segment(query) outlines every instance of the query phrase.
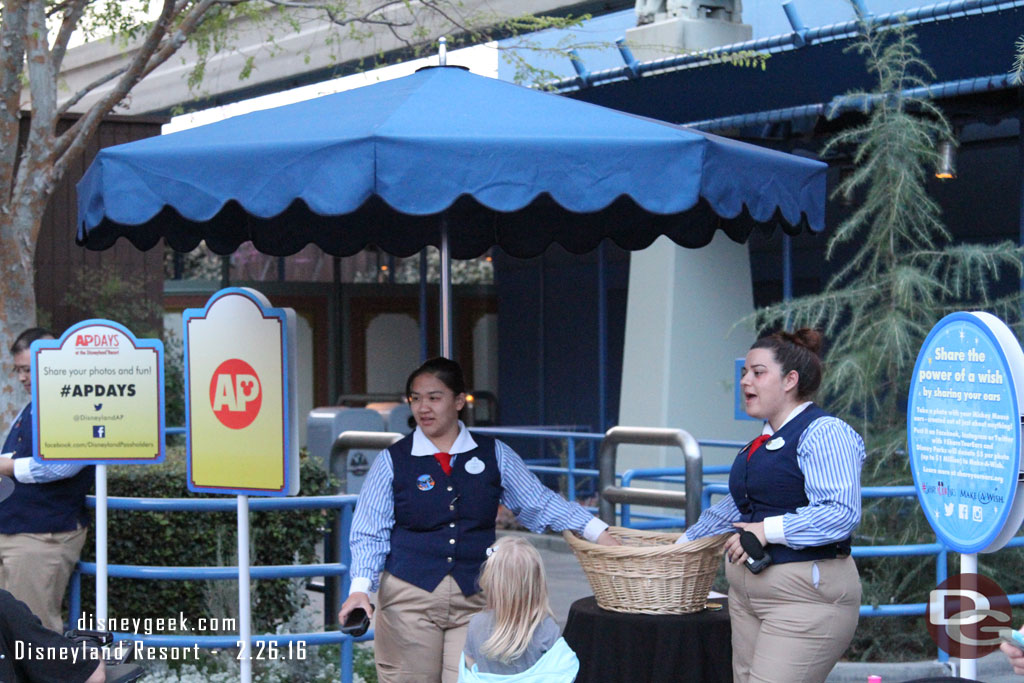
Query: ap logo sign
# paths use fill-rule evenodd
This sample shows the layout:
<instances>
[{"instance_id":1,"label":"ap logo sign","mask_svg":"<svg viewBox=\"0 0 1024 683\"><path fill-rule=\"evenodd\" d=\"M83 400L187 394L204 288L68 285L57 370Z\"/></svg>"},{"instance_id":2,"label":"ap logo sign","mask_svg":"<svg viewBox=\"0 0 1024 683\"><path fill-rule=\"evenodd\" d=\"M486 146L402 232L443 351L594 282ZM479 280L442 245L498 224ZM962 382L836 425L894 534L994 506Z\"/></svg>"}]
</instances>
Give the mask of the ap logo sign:
<instances>
[{"instance_id":1,"label":"ap logo sign","mask_svg":"<svg viewBox=\"0 0 1024 683\"><path fill-rule=\"evenodd\" d=\"M949 578L930 592L926 617L929 633L938 646L951 656L966 659L980 658L998 649L1000 642L999 632L1011 627L1011 611L1008 598L999 585L989 578L979 574L959 574Z\"/></svg>"},{"instance_id":2,"label":"ap logo sign","mask_svg":"<svg viewBox=\"0 0 1024 683\"><path fill-rule=\"evenodd\" d=\"M218 420L225 426L231 429L242 429L250 425L258 416L262 402L261 384L255 370L245 361L236 358L227 360L219 365L212 376L209 389L211 407Z\"/></svg>"}]
</instances>

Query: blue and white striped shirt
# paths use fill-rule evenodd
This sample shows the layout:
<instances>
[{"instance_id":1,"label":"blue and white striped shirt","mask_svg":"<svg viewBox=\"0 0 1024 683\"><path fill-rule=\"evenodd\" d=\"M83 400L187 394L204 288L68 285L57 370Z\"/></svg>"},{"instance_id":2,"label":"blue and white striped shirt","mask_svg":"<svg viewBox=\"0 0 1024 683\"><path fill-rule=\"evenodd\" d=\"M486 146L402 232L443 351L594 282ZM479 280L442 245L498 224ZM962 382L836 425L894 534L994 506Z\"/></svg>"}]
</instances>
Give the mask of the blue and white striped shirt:
<instances>
[{"instance_id":1,"label":"blue and white striped shirt","mask_svg":"<svg viewBox=\"0 0 1024 683\"><path fill-rule=\"evenodd\" d=\"M15 459L13 465L13 477L17 482L39 484L69 478L79 473L86 465L71 463L47 464L40 463L29 457ZM7 432L8 434L15 424L22 417L29 406L27 406L9 426ZM0 454L0 457L10 457L10 454Z\"/></svg>"},{"instance_id":2,"label":"blue and white striped shirt","mask_svg":"<svg viewBox=\"0 0 1024 683\"><path fill-rule=\"evenodd\" d=\"M352 559L350 593L375 591L390 548L391 531L394 525L393 466L390 453L386 448L377 455L363 484L353 519L350 540ZM495 452L503 489L500 502L516 515L520 523L533 532L540 533L549 528L556 531L571 529L593 542L607 528L607 524L595 518L579 504L569 502L541 483L514 451L500 440L495 440ZM478 446L460 420L460 434L449 450L455 462L459 454L474 450ZM417 426L413 436L412 456L433 456L437 449Z\"/></svg>"},{"instance_id":3,"label":"blue and white striped shirt","mask_svg":"<svg viewBox=\"0 0 1024 683\"><path fill-rule=\"evenodd\" d=\"M797 463L805 479L805 490L809 503L795 512L766 518L764 524L766 539L769 543L784 544L795 549L824 545L842 540L850 536L859 523L861 514L860 472L866 456L863 440L852 427L840 419L828 416L819 418L811 423L801 436L797 446ZM731 496L727 496L700 514L700 519L685 532L683 541L737 530L732 524L740 520L740 513ZM811 403L805 403L791 413L788 422ZM771 428L766 424L764 433L771 433Z\"/></svg>"}]
</instances>

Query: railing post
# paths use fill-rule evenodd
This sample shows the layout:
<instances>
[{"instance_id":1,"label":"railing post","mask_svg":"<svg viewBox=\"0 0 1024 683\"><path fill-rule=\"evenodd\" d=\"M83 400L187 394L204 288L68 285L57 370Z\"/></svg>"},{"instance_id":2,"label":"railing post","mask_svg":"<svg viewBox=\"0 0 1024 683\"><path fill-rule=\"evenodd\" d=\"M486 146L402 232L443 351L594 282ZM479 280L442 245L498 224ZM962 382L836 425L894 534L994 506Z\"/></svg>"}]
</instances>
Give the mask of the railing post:
<instances>
[{"instance_id":1,"label":"railing post","mask_svg":"<svg viewBox=\"0 0 1024 683\"><path fill-rule=\"evenodd\" d=\"M76 562L70 581L69 612L69 629L75 629L81 615L81 572Z\"/></svg>"},{"instance_id":2,"label":"railing post","mask_svg":"<svg viewBox=\"0 0 1024 683\"><path fill-rule=\"evenodd\" d=\"M567 499L571 502L576 500L576 488L575 471L576 467L575 446L575 440L571 435L567 439L568 456L567 463L569 472L567 476L568 494Z\"/></svg>"},{"instance_id":3,"label":"railing post","mask_svg":"<svg viewBox=\"0 0 1024 683\"><path fill-rule=\"evenodd\" d=\"M345 637L341 643L340 651L341 679L343 683L352 683L354 680L354 655L353 646L354 642L351 637Z\"/></svg>"},{"instance_id":4,"label":"railing post","mask_svg":"<svg viewBox=\"0 0 1024 683\"><path fill-rule=\"evenodd\" d=\"M693 436L681 429L630 427L617 426L608 430L599 450L599 486L600 492L599 517L610 525L615 523L615 506L605 493L612 493L618 497L628 498L629 492L615 488L616 451L619 444L663 446L674 446L684 451L686 478L685 484L686 496L685 505L687 526L692 524L700 514L703 483L702 458L699 444ZM679 495L666 492L665 500ZM645 498L649 499L655 494L647 490Z\"/></svg>"}]
</instances>

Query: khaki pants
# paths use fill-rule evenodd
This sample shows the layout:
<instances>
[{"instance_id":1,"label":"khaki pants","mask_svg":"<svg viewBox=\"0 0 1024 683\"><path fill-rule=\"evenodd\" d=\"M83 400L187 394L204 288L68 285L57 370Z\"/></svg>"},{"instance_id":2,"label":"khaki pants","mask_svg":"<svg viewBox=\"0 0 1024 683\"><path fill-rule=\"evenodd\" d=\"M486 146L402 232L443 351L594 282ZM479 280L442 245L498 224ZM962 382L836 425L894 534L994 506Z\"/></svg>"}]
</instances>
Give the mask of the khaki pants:
<instances>
[{"instance_id":1,"label":"khaki pants","mask_svg":"<svg viewBox=\"0 0 1024 683\"><path fill-rule=\"evenodd\" d=\"M734 683L789 683L795 681L809 683L822 682L851 643L858 620L861 592L859 576L853 558L847 557L828 560L796 562L770 566L758 575L753 574L743 566L726 562L726 575L729 582L729 603L732 634Z\"/></svg>"},{"instance_id":2,"label":"khaki pants","mask_svg":"<svg viewBox=\"0 0 1024 683\"><path fill-rule=\"evenodd\" d=\"M383 571L378 594L379 605L375 613L375 633L374 644L377 673L380 683L456 683L458 676L458 665L465 640L470 617L484 608L485 600L481 592L466 598L450 575L446 576L433 592L427 592Z\"/></svg>"},{"instance_id":3,"label":"khaki pants","mask_svg":"<svg viewBox=\"0 0 1024 683\"><path fill-rule=\"evenodd\" d=\"M81 528L73 531L48 533L0 534L0 587L10 592L14 597L23 602L39 617L45 627L60 633L64 632L61 608L68 581L86 540L87 529Z\"/></svg>"}]
</instances>

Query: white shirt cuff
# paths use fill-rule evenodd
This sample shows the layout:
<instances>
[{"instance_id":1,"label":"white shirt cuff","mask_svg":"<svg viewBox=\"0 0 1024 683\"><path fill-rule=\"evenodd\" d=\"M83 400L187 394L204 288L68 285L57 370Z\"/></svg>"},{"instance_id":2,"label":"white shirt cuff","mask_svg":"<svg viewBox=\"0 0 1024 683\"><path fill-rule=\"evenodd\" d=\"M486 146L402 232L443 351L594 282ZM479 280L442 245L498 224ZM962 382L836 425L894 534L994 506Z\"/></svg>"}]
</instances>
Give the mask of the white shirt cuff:
<instances>
[{"instance_id":1,"label":"white shirt cuff","mask_svg":"<svg viewBox=\"0 0 1024 683\"><path fill-rule=\"evenodd\" d=\"M21 483L35 483L35 479L32 475L31 470L32 458L27 457L23 458L18 458L14 460L14 468L13 472L15 480Z\"/></svg>"},{"instance_id":2,"label":"white shirt cuff","mask_svg":"<svg viewBox=\"0 0 1024 683\"><path fill-rule=\"evenodd\" d=\"M371 578L361 577L355 577L351 579L349 596L356 592L360 592L369 594L372 583Z\"/></svg>"},{"instance_id":3,"label":"white shirt cuff","mask_svg":"<svg viewBox=\"0 0 1024 683\"><path fill-rule=\"evenodd\" d=\"M783 519L784 521L784 515L767 517L763 520L765 536L767 543L780 544L788 545L785 538Z\"/></svg>"},{"instance_id":4,"label":"white shirt cuff","mask_svg":"<svg viewBox=\"0 0 1024 683\"><path fill-rule=\"evenodd\" d=\"M690 539L688 537L686 532L685 532L673 543L678 544L689 542Z\"/></svg>"},{"instance_id":5,"label":"white shirt cuff","mask_svg":"<svg viewBox=\"0 0 1024 683\"><path fill-rule=\"evenodd\" d=\"M610 526L601 520L595 517L590 520L584 528L583 535L585 539L591 542L597 542L598 537Z\"/></svg>"}]
</instances>

